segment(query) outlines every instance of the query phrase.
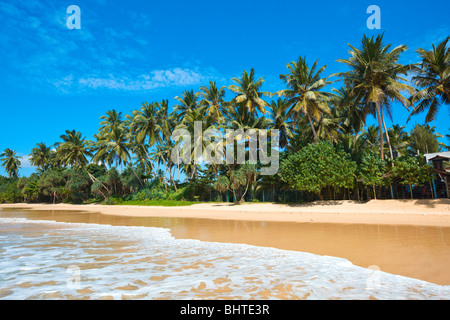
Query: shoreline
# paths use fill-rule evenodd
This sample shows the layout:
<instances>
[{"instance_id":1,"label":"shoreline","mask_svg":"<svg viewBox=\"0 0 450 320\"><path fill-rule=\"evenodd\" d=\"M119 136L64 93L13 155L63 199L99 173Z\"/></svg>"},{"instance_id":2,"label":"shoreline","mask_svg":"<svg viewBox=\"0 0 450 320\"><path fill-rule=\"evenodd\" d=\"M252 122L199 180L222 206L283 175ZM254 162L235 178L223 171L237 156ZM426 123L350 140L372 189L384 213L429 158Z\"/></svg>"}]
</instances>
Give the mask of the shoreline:
<instances>
[{"instance_id":1,"label":"shoreline","mask_svg":"<svg viewBox=\"0 0 450 320\"><path fill-rule=\"evenodd\" d=\"M256 221L296 222L303 223L333 223L356 224L401 225L416 225L446 227L450 227L450 199L436 199L432 200L373 200L366 203L357 203L349 200L331 201L320 201L295 205L268 203L250 203L239 205L227 203L201 203L188 206L171 207L155 206L100 205L96 204L79 205L71 204L27 204L23 203L9 204L0 204L0 208L23 208L33 210L66 210L96 212L107 215L138 217L163 217Z\"/></svg>"}]
</instances>

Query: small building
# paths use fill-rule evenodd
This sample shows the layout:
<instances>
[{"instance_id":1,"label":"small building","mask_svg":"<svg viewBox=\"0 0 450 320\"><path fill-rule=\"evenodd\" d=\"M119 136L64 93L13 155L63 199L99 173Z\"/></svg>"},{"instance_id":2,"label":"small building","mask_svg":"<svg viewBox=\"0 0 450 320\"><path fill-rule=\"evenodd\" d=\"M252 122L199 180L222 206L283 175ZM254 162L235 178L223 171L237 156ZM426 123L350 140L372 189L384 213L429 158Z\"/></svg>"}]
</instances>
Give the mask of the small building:
<instances>
[{"instance_id":1,"label":"small building","mask_svg":"<svg viewBox=\"0 0 450 320\"><path fill-rule=\"evenodd\" d=\"M443 194L444 192L449 199L450 197L450 151L446 152L442 152L438 153L426 154L424 156L427 163L433 166L434 171L436 172L439 178L439 182L443 182L444 186ZM439 188L435 188L438 189L436 193L439 194Z\"/></svg>"}]
</instances>

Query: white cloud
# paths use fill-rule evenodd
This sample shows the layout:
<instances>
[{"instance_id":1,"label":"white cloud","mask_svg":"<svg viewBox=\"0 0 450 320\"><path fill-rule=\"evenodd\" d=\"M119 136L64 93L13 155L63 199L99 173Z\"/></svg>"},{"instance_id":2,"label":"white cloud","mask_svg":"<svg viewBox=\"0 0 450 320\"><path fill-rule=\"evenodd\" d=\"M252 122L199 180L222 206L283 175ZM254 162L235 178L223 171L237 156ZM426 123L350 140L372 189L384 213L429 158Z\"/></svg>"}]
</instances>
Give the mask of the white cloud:
<instances>
[{"instance_id":1,"label":"white cloud","mask_svg":"<svg viewBox=\"0 0 450 320\"><path fill-rule=\"evenodd\" d=\"M127 76L116 77L112 75L108 75L108 77L104 77L92 76L80 78L78 84L82 87L97 89L101 88L106 89L131 91L150 90L158 88L183 86L190 85L197 85L205 81L206 77L198 71L184 68L174 68L166 70L155 70L147 74L140 75L134 78ZM59 81L54 84L58 86L65 83L64 81Z\"/></svg>"},{"instance_id":2,"label":"white cloud","mask_svg":"<svg viewBox=\"0 0 450 320\"><path fill-rule=\"evenodd\" d=\"M23 155L19 154L20 158L21 166L23 168L37 168L33 166L30 161L30 156L28 155Z\"/></svg>"}]
</instances>

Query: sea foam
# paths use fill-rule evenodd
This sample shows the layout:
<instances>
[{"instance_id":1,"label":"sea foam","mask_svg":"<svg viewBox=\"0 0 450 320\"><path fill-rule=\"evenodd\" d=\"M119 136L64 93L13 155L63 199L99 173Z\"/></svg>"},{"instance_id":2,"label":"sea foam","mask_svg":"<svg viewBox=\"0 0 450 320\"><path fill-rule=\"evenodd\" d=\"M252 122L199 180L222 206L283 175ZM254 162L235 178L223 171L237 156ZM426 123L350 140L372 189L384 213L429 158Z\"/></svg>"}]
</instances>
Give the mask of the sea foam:
<instances>
[{"instance_id":1,"label":"sea foam","mask_svg":"<svg viewBox=\"0 0 450 320\"><path fill-rule=\"evenodd\" d=\"M443 286L415 279L357 266L345 259L308 253L242 244L216 243L174 238L167 228L120 226L57 222L14 218L0 218L0 299L246 299L450 299L450 286Z\"/></svg>"}]
</instances>

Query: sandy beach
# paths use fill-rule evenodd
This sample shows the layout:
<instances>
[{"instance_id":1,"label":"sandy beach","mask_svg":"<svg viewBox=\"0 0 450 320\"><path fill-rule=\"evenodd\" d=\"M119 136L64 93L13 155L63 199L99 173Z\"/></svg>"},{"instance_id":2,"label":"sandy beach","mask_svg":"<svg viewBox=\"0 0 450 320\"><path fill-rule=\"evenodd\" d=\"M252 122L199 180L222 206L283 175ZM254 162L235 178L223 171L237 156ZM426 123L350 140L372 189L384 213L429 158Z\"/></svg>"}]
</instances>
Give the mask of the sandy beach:
<instances>
[{"instance_id":1,"label":"sandy beach","mask_svg":"<svg viewBox=\"0 0 450 320\"><path fill-rule=\"evenodd\" d=\"M168 217L214 219L231 220L294 222L345 223L366 224L409 225L438 226L450 226L450 199L438 199L434 200L373 200L366 203L357 203L353 201L323 201L294 205L267 203L252 203L237 205L226 203L201 203L190 206L180 207L142 206L114 206L91 204L93 205L51 204L1 204L0 208L24 208L36 210L77 210L102 213L108 215L115 215L135 217Z\"/></svg>"},{"instance_id":2,"label":"sandy beach","mask_svg":"<svg viewBox=\"0 0 450 320\"><path fill-rule=\"evenodd\" d=\"M301 252L307 252L322 256L338 257L347 259L355 265L363 267L375 266L386 272L445 285L450 285L448 245L448 238L450 230L450 199L434 200L377 200L366 203L357 203L349 201L334 201L310 203L299 205L290 205L267 203L255 203L240 205L224 203L200 203L196 205L181 207L81 205L57 204L0 204L0 209L9 208L14 210L5 210L2 216L6 218L24 217L32 219L119 226L148 226L167 229L175 239L196 239L214 246L218 243L227 244L231 243ZM28 213L16 215L23 207ZM85 214L76 214L77 210Z\"/></svg>"}]
</instances>

